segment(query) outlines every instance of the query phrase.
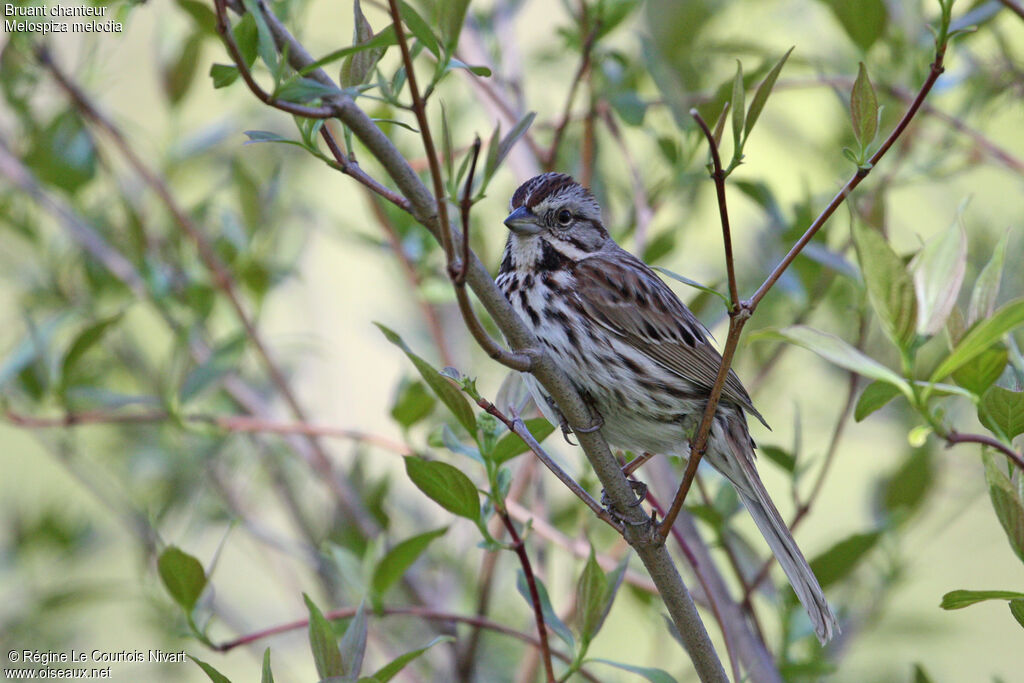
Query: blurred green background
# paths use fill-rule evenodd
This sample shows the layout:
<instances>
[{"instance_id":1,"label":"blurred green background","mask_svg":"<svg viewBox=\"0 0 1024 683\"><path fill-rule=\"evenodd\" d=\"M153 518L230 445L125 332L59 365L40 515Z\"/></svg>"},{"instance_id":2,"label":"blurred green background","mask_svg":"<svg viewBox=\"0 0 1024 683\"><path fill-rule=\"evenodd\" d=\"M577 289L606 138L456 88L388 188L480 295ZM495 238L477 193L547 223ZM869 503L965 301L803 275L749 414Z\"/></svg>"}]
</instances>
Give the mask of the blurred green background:
<instances>
[{"instance_id":1,"label":"blurred green background","mask_svg":"<svg viewBox=\"0 0 1024 683\"><path fill-rule=\"evenodd\" d=\"M191 244L107 136L85 125L32 53L40 39L186 207L238 280L242 299L313 423L384 436L465 466L428 437L447 419L442 408L407 431L390 416L399 382L416 378L406 358L371 323L383 322L438 367L445 364L422 315L424 302L435 309L454 364L493 399L506 373L477 350L461 324L438 252L426 232L385 207L422 282L413 290L360 186L294 146L246 143L246 129L297 137L291 117L260 105L240 83L216 90L207 74L211 64L230 61L198 5L155 0L138 6L112 4L125 32L111 35L4 35L1 69L6 102L0 113L2 147L37 179L44 201L16 185L9 161L0 180L0 381L4 411L43 418L76 412L157 409L173 398L186 413L240 413L223 388L232 376L245 384L283 421L288 410ZM154 550L178 544L212 570L212 589L202 598L214 642L305 616L302 593L314 594L323 608L356 604L367 566L395 541L451 523L450 530L413 569L432 603L468 614L482 557L471 523L453 521L405 480L399 455L360 441L332 440L326 449L387 532L373 541L358 540L317 475L280 436L229 434L196 424L89 425L66 429L33 429L0 419L0 650L186 650L238 681L256 677L264 646L271 646L278 680L310 680L315 674L302 629L219 656L191 639L155 571ZM864 62L880 95L884 135L906 108L887 86L916 94L933 53L924 23L937 15L936 2L837 3L863 12L845 25L828 3L800 0L671 1L589 3L592 13L622 11L624 20L597 43L592 77L580 88L558 168L581 176L588 104L599 102L615 117L633 161L598 121L592 184L621 243L667 269L724 290L718 211L703 166L707 149L684 113L728 85L740 57L748 74L796 46L731 182L729 197L741 292L752 292L779 256L853 171L839 150L852 144L846 105L858 61ZM834 672L811 668L793 680L909 681L920 662L936 681L1022 681L1021 631L1001 601L948 612L937 608L943 593L960 588L1024 590L1024 573L993 513L975 446L909 445L914 416L896 404L847 427L822 492L796 538L810 558L853 533L884 528L882 539L828 595L850 610L849 638L836 644ZM955 123L926 112L856 193L856 212L841 208L823 232L818 260L802 257L751 322L751 329L789 325L796 317L853 342L864 305L848 240L852 220L883 226L898 254L910 254L962 215L970 243L966 282L972 284L1000 236L1010 230L1001 302L1021 295L1024 206L1024 21L996 2L964 3L953 11L980 29L952 45L946 71L928 102ZM469 15L481 44L462 48L469 63L488 57L497 89L521 77L523 111L538 112L531 134L544 145L561 114L580 56L575 3L471 2ZM752 426L755 441L784 448L815 473L846 398L847 375L800 348L788 349L765 380L752 382L776 345L744 342L736 366L773 430ZM658 602L624 591L590 655L666 669L682 680L694 680L686 657L667 633ZM521 141L473 211L475 249L495 269L507 231L501 223L511 191L537 167ZM486 142L498 118L460 70L442 80L430 109L439 130L442 101L460 154L478 133ZM273 5L315 56L352 43L351 5L309 1ZM151 298L138 299L72 242L47 202L53 200L87 222L139 270ZM613 543L544 472L530 486L536 510L572 539L586 531L602 552ZM916 451L924 465L921 497L897 523L887 519L879 488ZM539 538L532 550L557 608L571 592L582 561ZM426 626L391 617L379 621L368 659L380 663L437 635ZM506 557L498 563L491 615L517 629L533 632L527 604L511 590L517 567ZM477 680L514 680L520 645L488 634ZM207 680L197 666L113 664L113 680ZM120 313L62 386L62 359L83 328ZM793 511L790 475L762 456L759 470L787 519ZM439 680L450 658L441 645L403 674L407 680ZM553 437L548 443L577 478L599 489L577 451ZM703 296L693 306L721 341L726 327L723 307ZM422 160L420 138L398 125L380 124L411 159ZM898 360L874 323L864 343L869 354L896 367ZM731 521L761 558L767 551L745 513ZM772 649L781 638L771 599L758 598ZM654 217L639 236L635 182L643 187ZM969 405L950 403L949 416L966 431L979 429ZM188 355L195 339L219 351L222 364L203 364ZM376 116L412 123L411 115L372 100L359 100ZM381 4L362 3L376 31L389 23ZM880 11L882 23L855 43L850 32ZM632 680L620 670L593 666L601 680ZM359 154L366 171L387 180L368 154ZM391 74L399 62L393 47L380 68ZM796 663L815 645L804 642L790 653ZM686 302L697 292L672 282Z\"/></svg>"}]
</instances>

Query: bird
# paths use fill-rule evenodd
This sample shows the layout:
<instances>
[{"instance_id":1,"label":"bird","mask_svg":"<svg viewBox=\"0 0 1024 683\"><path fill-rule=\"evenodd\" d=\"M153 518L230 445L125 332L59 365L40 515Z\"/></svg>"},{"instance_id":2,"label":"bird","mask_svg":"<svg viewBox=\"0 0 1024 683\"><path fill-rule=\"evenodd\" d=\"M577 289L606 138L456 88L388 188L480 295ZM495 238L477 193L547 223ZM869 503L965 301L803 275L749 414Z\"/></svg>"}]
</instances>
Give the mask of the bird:
<instances>
[{"instance_id":1,"label":"bird","mask_svg":"<svg viewBox=\"0 0 1024 683\"><path fill-rule=\"evenodd\" d=\"M505 224L509 230L496 282L509 302L598 417L595 425L611 445L626 450L687 457L722 359L709 340L710 333L653 270L614 241L602 222L601 207L592 193L566 174L550 172L528 179L514 192ZM819 583L757 473L754 443L748 431L747 413L767 425L736 374L730 369L713 420L705 460L731 483L782 568L809 617L822 645L839 633L839 625ZM555 425L566 422L534 376L524 372L524 381L542 413Z\"/></svg>"}]
</instances>

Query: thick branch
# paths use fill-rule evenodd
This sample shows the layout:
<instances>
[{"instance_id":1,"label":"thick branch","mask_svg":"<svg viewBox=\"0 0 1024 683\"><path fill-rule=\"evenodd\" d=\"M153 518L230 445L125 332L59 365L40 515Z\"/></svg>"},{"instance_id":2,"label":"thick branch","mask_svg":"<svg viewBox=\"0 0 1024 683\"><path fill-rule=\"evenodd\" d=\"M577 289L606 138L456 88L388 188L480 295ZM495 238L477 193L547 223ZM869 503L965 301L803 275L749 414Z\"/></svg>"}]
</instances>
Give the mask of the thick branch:
<instances>
[{"instance_id":1,"label":"thick branch","mask_svg":"<svg viewBox=\"0 0 1024 683\"><path fill-rule=\"evenodd\" d=\"M992 448L1003 454L1017 467L1024 473L1024 454L1019 453L1000 441L988 435L972 434L965 434L952 430L942 437L946 441L949 446L965 443L975 443Z\"/></svg>"}]
</instances>

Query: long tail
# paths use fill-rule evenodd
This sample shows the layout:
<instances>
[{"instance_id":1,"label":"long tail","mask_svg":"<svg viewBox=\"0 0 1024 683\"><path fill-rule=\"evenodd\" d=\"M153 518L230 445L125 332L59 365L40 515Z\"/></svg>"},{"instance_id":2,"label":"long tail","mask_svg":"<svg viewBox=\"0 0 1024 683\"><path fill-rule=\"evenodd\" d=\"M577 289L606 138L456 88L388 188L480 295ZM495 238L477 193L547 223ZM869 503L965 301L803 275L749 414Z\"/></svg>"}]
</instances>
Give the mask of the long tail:
<instances>
[{"instance_id":1,"label":"long tail","mask_svg":"<svg viewBox=\"0 0 1024 683\"><path fill-rule=\"evenodd\" d=\"M708 452L712 464L734 484L742 501L771 549L812 622L819 641L824 644L840 632L839 624L827 601L822 588L761 481L754 464L752 443L742 416L730 416L724 433L718 433L728 445L729 458L714 448Z\"/></svg>"}]
</instances>

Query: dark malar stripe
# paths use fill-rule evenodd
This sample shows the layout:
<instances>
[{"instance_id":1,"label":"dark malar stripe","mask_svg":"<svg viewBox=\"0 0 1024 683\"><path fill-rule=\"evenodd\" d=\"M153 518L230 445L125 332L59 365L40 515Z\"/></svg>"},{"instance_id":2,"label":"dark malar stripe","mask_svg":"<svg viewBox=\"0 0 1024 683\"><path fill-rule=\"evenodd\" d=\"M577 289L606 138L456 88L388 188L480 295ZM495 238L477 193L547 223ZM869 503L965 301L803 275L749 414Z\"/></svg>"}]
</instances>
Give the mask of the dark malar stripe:
<instances>
[{"instance_id":1,"label":"dark malar stripe","mask_svg":"<svg viewBox=\"0 0 1024 683\"><path fill-rule=\"evenodd\" d=\"M538 271L546 272L567 269L574 265L573 261L553 247L548 241L541 239L542 251L542 256L536 267Z\"/></svg>"}]
</instances>

